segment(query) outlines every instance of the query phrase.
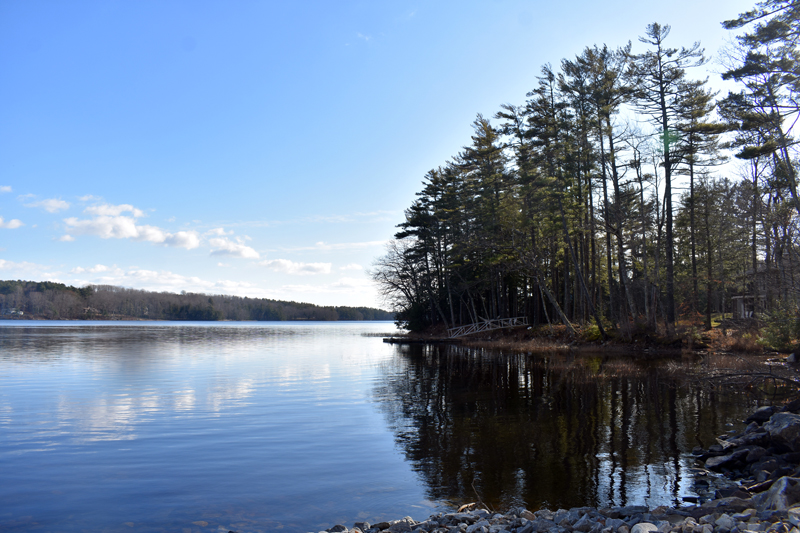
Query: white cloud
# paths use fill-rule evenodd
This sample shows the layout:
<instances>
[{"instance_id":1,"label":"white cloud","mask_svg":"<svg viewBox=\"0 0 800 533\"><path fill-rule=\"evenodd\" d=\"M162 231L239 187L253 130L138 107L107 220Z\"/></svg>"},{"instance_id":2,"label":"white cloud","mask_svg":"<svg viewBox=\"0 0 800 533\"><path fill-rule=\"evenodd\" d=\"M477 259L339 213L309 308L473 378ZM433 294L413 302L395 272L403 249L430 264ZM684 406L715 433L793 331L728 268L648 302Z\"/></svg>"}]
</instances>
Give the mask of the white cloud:
<instances>
[{"instance_id":1,"label":"white cloud","mask_svg":"<svg viewBox=\"0 0 800 533\"><path fill-rule=\"evenodd\" d=\"M139 234L133 218L124 216L99 216L95 218L87 220L80 220L74 216L63 220L72 232L76 234L94 235L105 239L112 238L136 238Z\"/></svg>"},{"instance_id":2,"label":"white cloud","mask_svg":"<svg viewBox=\"0 0 800 533\"><path fill-rule=\"evenodd\" d=\"M216 228L206 232L204 235L209 236L222 236L231 235L235 232L232 230L226 232L224 228Z\"/></svg>"},{"instance_id":3,"label":"white cloud","mask_svg":"<svg viewBox=\"0 0 800 533\"><path fill-rule=\"evenodd\" d=\"M87 207L84 211L85 213L98 216L110 216L115 217L127 212L130 212L134 218L139 218L145 216L145 213L129 204L114 205L108 204L103 204Z\"/></svg>"},{"instance_id":4,"label":"white cloud","mask_svg":"<svg viewBox=\"0 0 800 533\"><path fill-rule=\"evenodd\" d=\"M12 192L12 187L10 186L0 186L0 193L8 193Z\"/></svg>"},{"instance_id":5,"label":"white cloud","mask_svg":"<svg viewBox=\"0 0 800 533\"><path fill-rule=\"evenodd\" d=\"M24 268L25 263L18 263L1 259L0 260L0 270L10 270L16 268Z\"/></svg>"},{"instance_id":6,"label":"white cloud","mask_svg":"<svg viewBox=\"0 0 800 533\"><path fill-rule=\"evenodd\" d=\"M93 267L88 268L78 267L74 268L69 272L74 273L86 273L84 272L92 273L96 273L107 272L111 270L110 268L102 264L98 264ZM115 267L114 266L114 270L119 272L123 272Z\"/></svg>"},{"instance_id":7,"label":"white cloud","mask_svg":"<svg viewBox=\"0 0 800 533\"><path fill-rule=\"evenodd\" d=\"M295 275L305 275L328 274L331 270L331 263L309 263L295 262L284 259L276 259L274 260L268 260L260 262L259 264L273 270Z\"/></svg>"},{"instance_id":8,"label":"white cloud","mask_svg":"<svg viewBox=\"0 0 800 533\"><path fill-rule=\"evenodd\" d=\"M19 262L13 261L7 261L4 259L0 259L0 270L11 271L16 273L10 275L10 279L34 279L35 276L41 279L47 279L54 280L58 274L54 272L48 272L49 268L44 265L40 265L26 261Z\"/></svg>"},{"instance_id":9,"label":"white cloud","mask_svg":"<svg viewBox=\"0 0 800 533\"><path fill-rule=\"evenodd\" d=\"M364 269L361 265L355 263L351 263L351 264L346 265L339 268L339 270L346 271L359 271Z\"/></svg>"},{"instance_id":10,"label":"white cloud","mask_svg":"<svg viewBox=\"0 0 800 533\"><path fill-rule=\"evenodd\" d=\"M168 234L164 242L169 246L185 248L187 250L199 247L200 243L200 239L196 232L192 231L180 231L173 234Z\"/></svg>"},{"instance_id":11,"label":"white cloud","mask_svg":"<svg viewBox=\"0 0 800 533\"><path fill-rule=\"evenodd\" d=\"M85 202L97 200L99 200L102 198L89 194L78 198L80 201Z\"/></svg>"},{"instance_id":12,"label":"white cloud","mask_svg":"<svg viewBox=\"0 0 800 533\"><path fill-rule=\"evenodd\" d=\"M69 203L60 199L52 198L33 202L24 204L27 207L40 207L51 213L55 213L59 211L68 209L71 205Z\"/></svg>"},{"instance_id":13,"label":"white cloud","mask_svg":"<svg viewBox=\"0 0 800 533\"><path fill-rule=\"evenodd\" d=\"M148 225L136 225L136 218L144 216L144 212L128 204L117 205L103 204L86 208L84 212L93 216L93 218L81 220L76 217L66 218L64 222L71 233L79 235L93 235L104 239L115 238L151 242L157 244L188 249L193 249L200 246L200 237L196 231L182 231L171 233L159 227ZM69 239L63 236L62 240L74 239L70 234ZM131 213L125 216L121 213Z\"/></svg>"},{"instance_id":14,"label":"white cloud","mask_svg":"<svg viewBox=\"0 0 800 533\"><path fill-rule=\"evenodd\" d=\"M64 234L66 235L62 235L58 240L62 242L72 242L76 239L74 237L68 234Z\"/></svg>"},{"instance_id":15,"label":"white cloud","mask_svg":"<svg viewBox=\"0 0 800 533\"><path fill-rule=\"evenodd\" d=\"M166 238L166 233L161 229L157 227L148 225L143 225L139 226L135 226L138 235L134 237L137 240L158 243L164 242Z\"/></svg>"},{"instance_id":16,"label":"white cloud","mask_svg":"<svg viewBox=\"0 0 800 533\"><path fill-rule=\"evenodd\" d=\"M15 229L20 227L24 225L21 221L17 219L13 219L6 222L4 221L3 217L0 217L0 228L11 229Z\"/></svg>"},{"instance_id":17,"label":"white cloud","mask_svg":"<svg viewBox=\"0 0 800 533\"><path fill-rule=\"evenodd\" d=\"M211 251L211 255L224 255L245 258L258 259L260 256L257 251L243 243L243 239L237 238L237 242L235 242L223 237L209 239L209 244L216 249Z\"/></svg>"}]
</instances>

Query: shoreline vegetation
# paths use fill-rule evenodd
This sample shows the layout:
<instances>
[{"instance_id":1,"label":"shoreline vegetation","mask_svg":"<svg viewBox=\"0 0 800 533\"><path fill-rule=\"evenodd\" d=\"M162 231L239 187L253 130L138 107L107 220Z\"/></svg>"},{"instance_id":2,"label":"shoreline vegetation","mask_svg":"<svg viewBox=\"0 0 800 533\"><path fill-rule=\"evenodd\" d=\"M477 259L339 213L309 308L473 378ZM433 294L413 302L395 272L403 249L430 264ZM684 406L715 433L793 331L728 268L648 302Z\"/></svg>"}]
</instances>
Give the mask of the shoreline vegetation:
<instances>
[{"instance_id":1,"label":"shoreline vegetation","mask_svg":"<svg viewBox=\"0 0 800 533\"><path fill-rule=\"evenodd\" d=\"M594 43L579 54L542 67L536 82L520 105L503 104L493 116L476 115L471 138L462 150L423 176L422 187L371 274L401 324L413 332L429 332L494 319L525 317L535 330L562 327L573 331L569 343L598 338L610 343L698 345L713 335L715 314L741 319L738 350L757 350L756 342L775 350L791 350L800 335L800 248L797 240L800 203L798 188L798 143L793 128L800 123L800 57L796 51L800 29L800 3L796 0L764 0L722 26L739 32L718 59L723 65L722 79L735 82L732 92L719 94L691 72L709 61L699 43L673 43L668 25L650 23L636 41L614 50Z\"/></svg>"},{"instance_id":2,"label":"shoreline vegetation","mask_svg":"<svg viewBox=\"0 0 800 533\"><path fill-rule=\"evenodd\" d=\"M59 320L169 320L210 321L339 321L392 320L395 315L384 310L369 307L319 306L313 304L257 298L189 293L152 292L107 285L91 285L80 288L49 281L40 282L16 280L0 280L0 319Z\"/></svg>"},{"instance_id":3,"label":"shoreline vegetation","mask_svg":"<svg viewBox=\"0 0 800 533\"><path fill-rule=\"evenodd\" d=\"M716 354L791 356L796 347L796 338L787 334L776 341L777 336L770 325L756 319L723 319L716 315L713 327L707 331L688 323L679 323L673 336L659 335L643 329L629 336L614 335L613 330L604 340L595 326L573 326L572 330L562 325L546 325L500 329L454 338L448 337L447 330L441 327L409 332L389 337L386 342L399 343L451 343L474 348L504 350L519 352L577 351L612 351L634 355L645 353L666 355L683 353Z\"/></svg>"}]
</instances>

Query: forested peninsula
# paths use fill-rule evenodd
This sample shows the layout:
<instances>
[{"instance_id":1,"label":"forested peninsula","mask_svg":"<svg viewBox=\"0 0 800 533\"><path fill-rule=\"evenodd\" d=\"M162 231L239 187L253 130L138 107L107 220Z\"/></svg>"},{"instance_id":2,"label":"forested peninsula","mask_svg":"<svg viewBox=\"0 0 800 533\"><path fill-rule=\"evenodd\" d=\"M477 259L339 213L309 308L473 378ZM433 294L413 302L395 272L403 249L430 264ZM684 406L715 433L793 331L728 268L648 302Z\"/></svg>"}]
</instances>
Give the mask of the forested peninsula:
<instances>
[{"instance_id":1,"label":"forested peninsula","mask_svg":"<svg viewBox=\"0 0 800 533\"><path fill-rule=\"evenodd\" d=\"M478 113L470 143L443 165L429 171L385 255L378 260L371 273L403 324L413 330L433 330L498 318L527 317L532 325L556 325L573 333L582 325L594 330L596 337L630 339L640 334L674 336L680 332L710 330L720 317L772 320L788 335L797 337L800 260L798 253L798 144L792 134L800 112L800 1L768 0L722 25L738 34L718 59L723 79L735 82L737 89L721 96L696 69L709 62L700 43L672 43L669 25L649 24L635 43L615 49L593 44L575 57L542 67L538 82L521 105L503 104L491 119Z\"/></svg>"},{"instance_id":2,"label":"forested peninsula","mask_svg":"<svg viewBox=\"0 0 800 533\"><path fill-rule=\"evenodd\" d=\"M0 281L0 318L69 319L117 319L217 321L221 320L244 321L281 321L304 320L318 321L357 320L392 320L393 314L383 310L365 307L337 307L317 306L312 304L233 296L190 293L151 292L107 285L91 285L80 288L52 282L14 281Z\"/></svg>"}]
</instances>

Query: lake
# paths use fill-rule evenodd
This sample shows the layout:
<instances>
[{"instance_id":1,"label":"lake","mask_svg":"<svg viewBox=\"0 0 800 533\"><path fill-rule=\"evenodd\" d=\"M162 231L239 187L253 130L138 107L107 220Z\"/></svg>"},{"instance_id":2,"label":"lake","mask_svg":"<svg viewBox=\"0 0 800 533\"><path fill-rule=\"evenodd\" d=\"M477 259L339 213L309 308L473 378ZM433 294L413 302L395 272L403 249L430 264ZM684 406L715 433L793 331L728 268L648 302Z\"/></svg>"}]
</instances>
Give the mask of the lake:
<instances>
[{"instance_id":1,"label":"lake","mask_svg":"<svg viewBox=\"0 0 800 533\"><path fill-rule=\"evenodd\" d=\"M338 523L373 522L409 515L420 521L435 512L478 499L498 510L514 505L555 508L585 505L675 505L707 488L693 478L691 448L713 444L715 436L737 429L756 403L744 394L711 390L684 376L683 369L703 364L702 359L633 359L610 355L507 354L445 346L396 346L383 343L380 334L396 332L389 322L265 323L69 322L0 321L0 531L319 531Z\"/></svg>"}]
</instances>

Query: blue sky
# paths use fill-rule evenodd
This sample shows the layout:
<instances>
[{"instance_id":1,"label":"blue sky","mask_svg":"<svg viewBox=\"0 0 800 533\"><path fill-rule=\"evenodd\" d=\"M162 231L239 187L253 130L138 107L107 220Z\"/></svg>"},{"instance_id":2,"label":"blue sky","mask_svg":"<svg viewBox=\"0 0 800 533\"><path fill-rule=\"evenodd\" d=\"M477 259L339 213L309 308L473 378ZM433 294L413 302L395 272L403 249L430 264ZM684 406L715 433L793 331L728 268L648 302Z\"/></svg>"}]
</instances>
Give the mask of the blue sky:
<instances>
[{"instance_id":1,"label":"blue sky","mask_svg":"<svg viewBox=\"0 0 800 533\"><path fill-rule=\"evenodd\" d=\"M492 116L503 103L522 104L543 64L573 57L589 45L634 43L651 21L671 25L670 46L689 46L698 39L712 56L730 35L719 23L752 7L752 2L733 0L675 1L671 2L589 1L536 2L515 0L282 2L260 1L46 1L0 0L0 279L53 280L76 285L99 283L153 290L223 293L334 305L382 305L366 272L394 233L427 171L444 163L468 143L476 113Z\"/></svg>"}]
</instances>

